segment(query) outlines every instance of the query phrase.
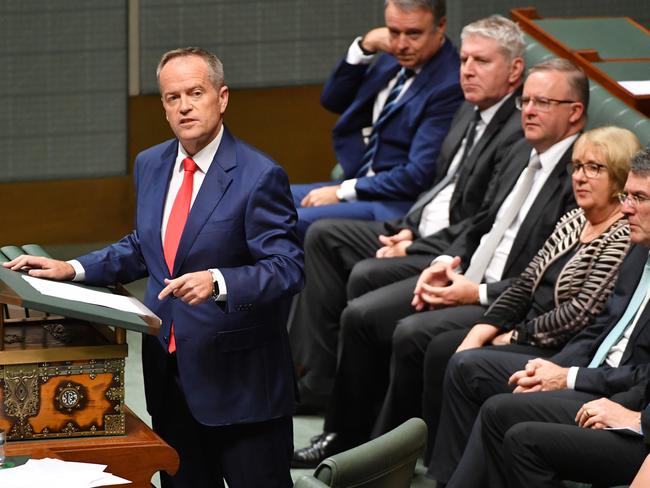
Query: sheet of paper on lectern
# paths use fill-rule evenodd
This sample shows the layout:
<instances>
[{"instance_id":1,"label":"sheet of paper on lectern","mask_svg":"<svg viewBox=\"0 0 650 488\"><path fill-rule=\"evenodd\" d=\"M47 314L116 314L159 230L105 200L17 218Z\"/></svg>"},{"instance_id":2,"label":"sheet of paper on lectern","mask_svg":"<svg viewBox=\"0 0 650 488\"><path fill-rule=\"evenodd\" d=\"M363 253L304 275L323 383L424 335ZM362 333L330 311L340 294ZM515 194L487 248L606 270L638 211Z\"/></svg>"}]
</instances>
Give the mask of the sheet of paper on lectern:
<instances>
[{"instance_id":1,"label":"sheet of paper on lectern","mask_svg":"<svg viewBox=\"0 0 650 488\"><path fill-rule=\"evenodd\" d=\"M23 275L23 279L42 294L59 298L103 306L140 315L153 315L151 311L135 298L92 290L82 288L71 284Z\"/></svg>"}]
</instances>

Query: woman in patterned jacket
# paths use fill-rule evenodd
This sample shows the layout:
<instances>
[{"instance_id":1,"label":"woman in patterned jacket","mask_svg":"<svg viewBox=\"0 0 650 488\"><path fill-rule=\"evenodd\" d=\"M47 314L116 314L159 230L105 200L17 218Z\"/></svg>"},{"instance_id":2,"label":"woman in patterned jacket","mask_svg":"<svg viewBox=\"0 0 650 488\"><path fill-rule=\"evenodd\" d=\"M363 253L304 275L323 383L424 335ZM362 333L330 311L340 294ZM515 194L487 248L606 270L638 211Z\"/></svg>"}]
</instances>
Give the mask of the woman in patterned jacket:
<instances>
[{"instance_id":1,"label":"woman in patterned jacket","mask_svg":"<svg viewBox=\"0 0 650 488\"><path fill-rule=\"evenodd\" d=\"M599 314L613 289L620 265L629 247L629 229L627 221L621 211L617 194L623 190L631 158L641 148L637 137L629 130L608 126L586 132L575 142L572 161L568 166L578 207L563 216L554 231L518 279L497 298L484 315L469 331L455 330L440 334L431 341L425 354L423 412L431 433L428 449L432 449L440 408L444 375L447 363L453 352L488 345L493 345L541 356L551 356Z\"/></svg>"}]
</instances>

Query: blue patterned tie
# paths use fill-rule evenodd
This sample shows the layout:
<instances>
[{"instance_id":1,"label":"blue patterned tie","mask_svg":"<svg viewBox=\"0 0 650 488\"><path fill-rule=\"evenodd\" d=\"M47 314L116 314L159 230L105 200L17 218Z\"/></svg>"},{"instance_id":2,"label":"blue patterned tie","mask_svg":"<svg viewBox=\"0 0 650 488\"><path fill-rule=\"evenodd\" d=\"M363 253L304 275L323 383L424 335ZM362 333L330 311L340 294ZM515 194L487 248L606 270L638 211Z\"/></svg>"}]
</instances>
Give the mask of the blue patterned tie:
<instances>
[{"instance_id":1,"label":"blue patterned tie","mask_svg":"<svg viewBox=\"0 0 650 488\"><path fill-rule=\"evenodd\" d=\"M415 74L413 70L402 68L399 72L395 84L391 89L387 97L383 107L377 119L374 124L364 153L361 162L361 168L356 172L355 177L362 177L366 175L372 164L379 142L378 131L378 127L387 119L395 105L400 94L407 80Z\"/></svg>"},{"instance_id":2,"label":"blue patterned tie","mask_svg":"<svg viewBox=\"0 0 650 488\"><path fill-rule=\"evenodd\" d=\"M610 350L620 339L638 311L647 294L650 283L650 255L645 265L644 270L638 285L622 317L612 329L602 342L588 366L590 368L599 367L605 360Z\"/></svg>"}]
</instances>

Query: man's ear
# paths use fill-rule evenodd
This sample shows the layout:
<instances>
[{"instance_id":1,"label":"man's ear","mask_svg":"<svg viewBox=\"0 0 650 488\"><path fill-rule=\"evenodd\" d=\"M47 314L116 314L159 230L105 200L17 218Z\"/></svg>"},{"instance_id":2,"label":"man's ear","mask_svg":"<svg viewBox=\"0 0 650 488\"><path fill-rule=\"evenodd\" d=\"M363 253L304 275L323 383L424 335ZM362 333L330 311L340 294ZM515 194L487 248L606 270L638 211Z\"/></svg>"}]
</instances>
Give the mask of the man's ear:
<instances>
[{"instance_id":1,"label":"man's ear","mask_svg":"<svg viewBox=\"0 0 650 488\"><path fill-rule=\"evenodd\" d=\"M523 73L525 69L525 63L524 59L520 57L516 57L511 61L510 71L508 79L509 83L513 85L518 83L523 77Z\"/></svg>"},{"instance_id":2,"label":"man's ear","mask_svg":"<svg viewBox=\"0 0 650 488\"><path fill-rule=\"evenodd\" d=\"M229 88L225 85L224 85L219 89L218 94L218 95L220 106L220 112L222 115L225 111L227 107L229 98Z\"/></svg>"}]
</instances>

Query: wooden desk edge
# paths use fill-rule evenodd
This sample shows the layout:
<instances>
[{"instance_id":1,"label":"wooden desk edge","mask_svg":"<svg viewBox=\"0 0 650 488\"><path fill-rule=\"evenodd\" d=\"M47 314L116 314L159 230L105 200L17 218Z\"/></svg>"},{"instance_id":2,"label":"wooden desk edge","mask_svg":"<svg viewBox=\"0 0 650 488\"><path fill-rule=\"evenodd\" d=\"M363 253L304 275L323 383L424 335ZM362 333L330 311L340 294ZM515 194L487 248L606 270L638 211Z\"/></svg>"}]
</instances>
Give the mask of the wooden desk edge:
<instances>
[{"instance_id":1,"label":"wooden desk edge","mask_svg":"<svg viewBox=\"0 0 650 488\"><path fill-rule=\"evenodd\" d=\"M585 71L586 75L601 85L608 91L630 107L646 117L650 117L650 97L643 95L634 95L590 62L589 58L595 56L600 57L596 50L587 57L581 55L579 51L572 50L558 39L536 25L533 21L542 18L535 7L527 7L525 8L515 8L511 10L511 18L518 23L524 31L556 55L570 60ZM638 23L627 17L622 17L632 24L638 27ZM647 33L648 29L641 29Z\"/></svg>"},{"instance_id":2,"label":"wooden desk edge","mask_svg":"<svg viewBox=\"0 0 650 488\"><path fill-rule=\"evenodd\" d=\"M36 458L53 457L68 461L88 462L108 465L106 471L132 481L132 487L150 487L150 481L155 472L163 470L172 475L179 469L179 457L175 450L167 444L127 407L125 407L126 421L126 436L106 436L90 438L77 438L21 441L7 442L7 456L28 455Z\"/></svg>"}]
</instances>

